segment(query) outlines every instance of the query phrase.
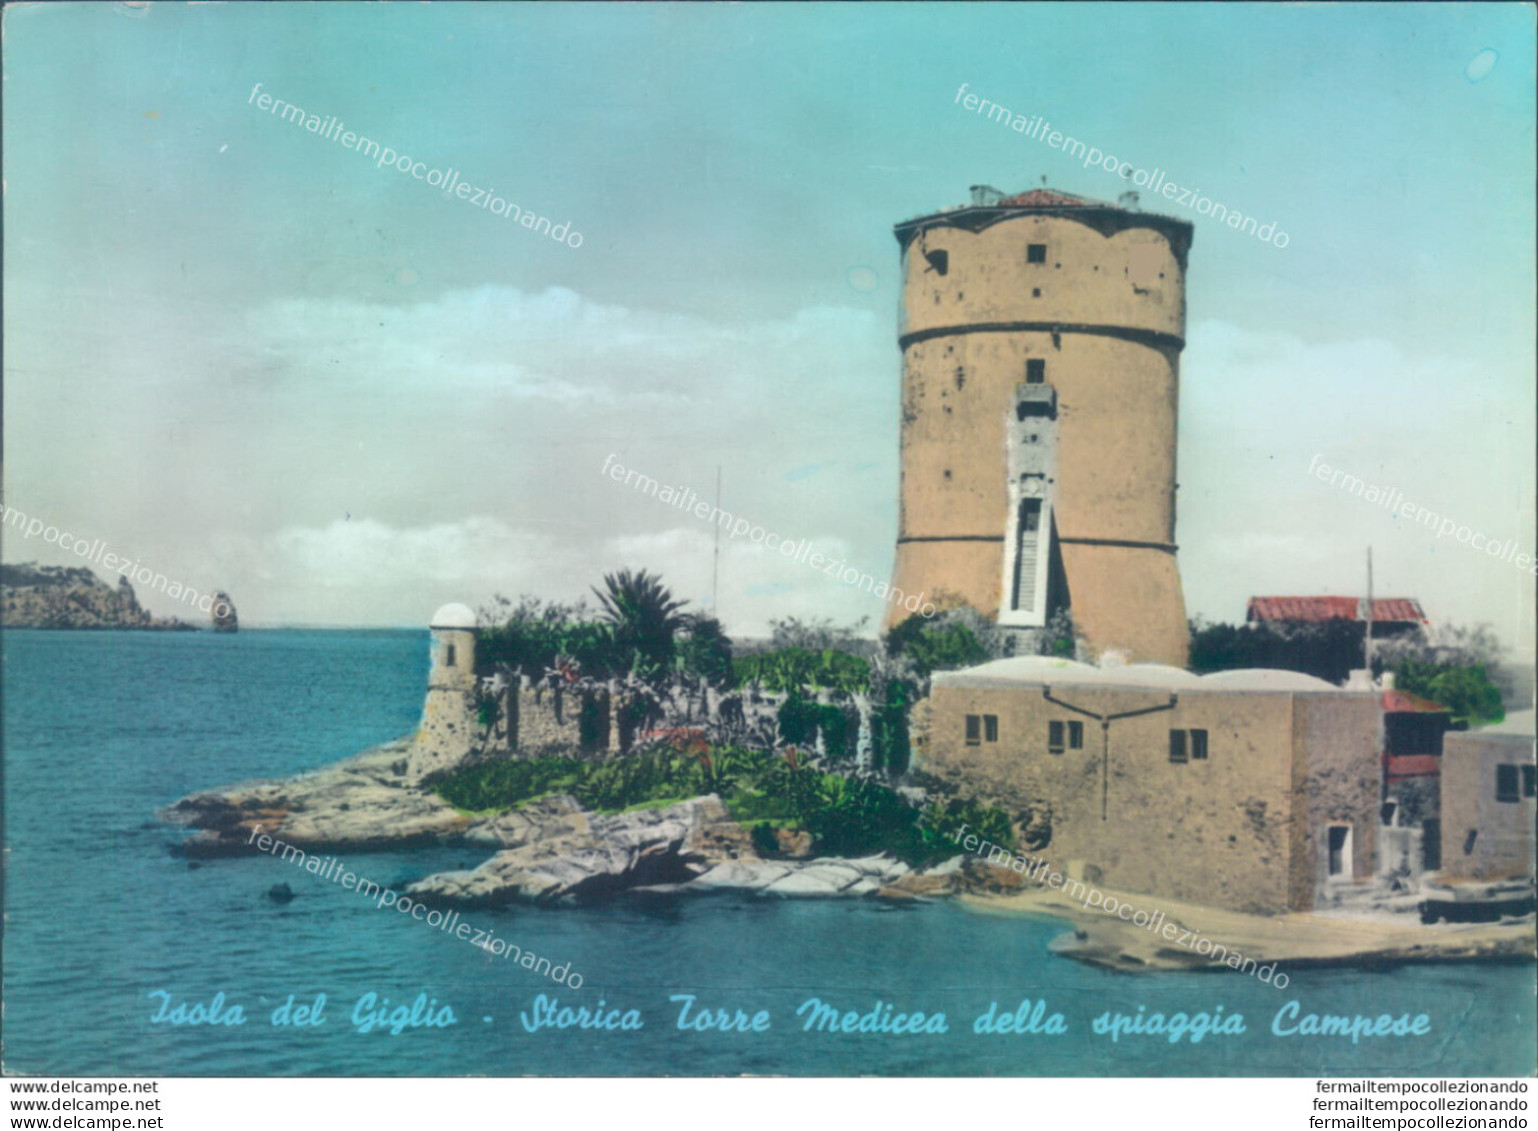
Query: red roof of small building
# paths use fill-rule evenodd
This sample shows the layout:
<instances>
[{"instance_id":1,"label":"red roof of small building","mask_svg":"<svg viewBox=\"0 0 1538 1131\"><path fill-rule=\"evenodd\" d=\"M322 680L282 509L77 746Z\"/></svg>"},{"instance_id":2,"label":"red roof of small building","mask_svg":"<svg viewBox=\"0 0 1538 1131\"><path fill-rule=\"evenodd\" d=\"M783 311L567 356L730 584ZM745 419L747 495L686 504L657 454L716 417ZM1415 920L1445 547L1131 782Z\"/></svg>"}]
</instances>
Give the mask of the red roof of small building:
<instances>
[{"instance_id":1,"label":"red roof of small building","mask_svg":"<svg viewBox=\"0 0 1538 1131\"><path fill-rule=\"evenodd\" d=\"M1382 692L1382 708L1384 712L1449 713L1448 708L1427 699L1405 691L1395 689Z\"/></svg>"},{"instance_id":2,"label":"red roof of small building","mask_svg":"<svg viewBox=\"0 0 1538 1131\"><path fill-rule=\"evenodd\" d=\"M1390 781L1411 777L1440 775L1440 759L1437 755L1416 754L1412 755L1385 755L1385 774Z\"/></svg>"},{"instance_id":3,"label":"red roof of small building","mask_svg":"<svg viewBox=\"0 0 1538 1131\"><path fill-rule=\"evenodd\" d=\"M1246 620L1310 622L1321 622L1333 619L1362 620L1360 613L1361 598L1345 596L1319 596L1315 597L1252 597L1248 604ZM1373 623L1389 622L1398 623L1412 622L1427 623L1427 618L1417 600L1410 598L1378 598L1373 601Z\"/></svg>"},{"instance_id":4,"label":"red roof of small building","mask_svg":"<svg viewBox=\"0 0 1538 1131\"><path fill-rule=\"evenodd\" d=\"M1075 195L1043 188L1039 188L1002 199L998 206L1019 207L1111 207L1104 203Z\"/></svg>"}]
</instances>

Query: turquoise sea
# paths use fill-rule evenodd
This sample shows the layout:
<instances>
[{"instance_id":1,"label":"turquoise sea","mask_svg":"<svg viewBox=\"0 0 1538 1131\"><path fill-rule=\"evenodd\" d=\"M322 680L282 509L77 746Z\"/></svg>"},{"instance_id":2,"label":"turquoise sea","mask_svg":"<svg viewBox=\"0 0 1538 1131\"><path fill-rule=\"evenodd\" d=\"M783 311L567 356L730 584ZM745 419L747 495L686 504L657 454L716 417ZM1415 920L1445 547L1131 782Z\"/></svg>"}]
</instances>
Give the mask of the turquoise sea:
<instances>
[{"instance_id":1,"label":"turquoise sea","mask_svg":"<svg viewBox=\"0 0 1538 1131\"><path fill-rule=\"evenodd\" d=\"M1426 966L1364 971L1293 971L1284 991L1239 974L1125 975L1090 969L1049 952L1064 923L985 916L948 904L896 909L869 902L783 902L732 897L631 899L592 908L467 913L464 920L582 973L584 985L573 991L269 856L190 863L167 851L181 833L154 822L154 809L194 790L312 769L409 731L417 720L428 659L425 632L244 631L237 635L11 631L3 634L5 786L4 1069L52 1075L703 1075L1533 1075L1536 1065L1535 970L1531 964ZM1301 1012L1429 1015L1428 1035L1361 1040L1272 1034L1273 1017L1293 999ZM1096 1035L1092 1023L1105 1012L1132 1014L1143 1012L1243 1014L1246 1032L1201 1040ZM903 1012L945 1013L947 1033L808 1033L796 1011L812 998L867 1015L881 1002ZM352 870L391 884L482 859L474 848L348 856ZM537 1029L522 1024L541 993L565 1006L639 1011L640 1030ZM1061 1035L975 1034L972 1021L993 1002L1011 1014L1025 998L1063 1016ZM421 993L451 1025L362 1032L353 1011L412 1003ZM695 1007L769 1015L759 1032L681 1032L677 995L694 995ZM178 1025L151 1021L164 998L241 1005L245 1025ZM290 998L305 1005L326 994L321 1025L274 1026L271 1013ZM279 905L264 893L287 881L297 898Z\"/></svg>"}]
</instances>

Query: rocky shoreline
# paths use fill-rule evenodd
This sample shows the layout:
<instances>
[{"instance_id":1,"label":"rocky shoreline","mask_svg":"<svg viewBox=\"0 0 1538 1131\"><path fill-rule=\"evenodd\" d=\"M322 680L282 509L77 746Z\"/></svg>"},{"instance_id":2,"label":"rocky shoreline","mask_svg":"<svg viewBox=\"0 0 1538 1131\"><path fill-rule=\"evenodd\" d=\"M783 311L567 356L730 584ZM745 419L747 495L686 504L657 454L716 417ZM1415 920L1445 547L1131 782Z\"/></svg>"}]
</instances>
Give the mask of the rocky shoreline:
<instances>
[{"instance_id":1,"label":"rocky shoreline","mask_svg":"<svg viewBox=\"0 0 1538 1131\"><path fill-rule=\"evenodd\" d=\"M1107 895L1135 909L1164 912L1161 921L1177 925L1180 935L1198 935L1261 965L1272 964L1282 971L1323 967L1356 967L1477 961L1533 961L1536 956L1534 917L1496 923L1423 925L1412 912L1374 917L1334 912L1296 912L1278 916L1259 916L1140 894L1105 891ZM1061 891L1038 886L1008 888L1001 885L989 893L964 892L964 904L981 914L1068 920L1074 928L1052 942L1053 952L1099 968L1128 972L1231 970L1220 957L1207 956L1113 915L1086 907Z\"/></svg>"},{"instance_id":2,"label":"rocky shoreline","mask_svg":"<svg viewBox=\"0 0 1538 1131\"><path fill-rule=\"evenodd\" d=\"M1073 924L1053 945L1054 952L1101 968L1129 971L1221 969L1222 963L1171 943L980 858L959 856L921 872L886 855L857 858L791 856L765 858L715 794L610 815L587 811L568 795L548 795L513 811L478 816L464 814L406 776L410 741L402 739L295 778L254 781L191 795L157 812L161 821L197 830L171 850L191 859L253 854L256 829L307 853L364 852L432 845L462 845L485 849L490 856L474 869L435 873L406 886L406 894L428 905L480 908L522 903L555 904L609 899L629 893L695 895L725 892L782 898L872 898L897 903L959 896L978 913L1044 917ZM1302 967L1534 959L1534 936L1531 922L1429 927L1404 914L1375 919L1329 912L1266 917L1210 908L1158 897L1115 892L1124 903L1162 909L1170 920L1256 960Z\"/></svg>"},{"instance_id":3,"label":"rocky shoreline","mask_svg":"<svg viewBox=\"0 0 1538 1131\"><path fill-rule=\"evenodd\" d=\"M718 797L709 795L670 805L615 814L592 814L566 795L547 796L508 813L469 817L406 777L409 742L401 739L303 776L250 782L190 795L156 813L161 821L198 830L172 848L179 855L200 859L256 853L251 836L257 829L308 853L380 850L438 844L472 845L493 851L475 870L438 873L411 884L407 892L425 903L477 907L599 899L631 891L706 893L731 890L792 898L853 897L882 894L898 900L949 891L951 883L927 881L891 857L764 859L754 848L748 831L732 819Z\"/></svg>"}]
</instances>

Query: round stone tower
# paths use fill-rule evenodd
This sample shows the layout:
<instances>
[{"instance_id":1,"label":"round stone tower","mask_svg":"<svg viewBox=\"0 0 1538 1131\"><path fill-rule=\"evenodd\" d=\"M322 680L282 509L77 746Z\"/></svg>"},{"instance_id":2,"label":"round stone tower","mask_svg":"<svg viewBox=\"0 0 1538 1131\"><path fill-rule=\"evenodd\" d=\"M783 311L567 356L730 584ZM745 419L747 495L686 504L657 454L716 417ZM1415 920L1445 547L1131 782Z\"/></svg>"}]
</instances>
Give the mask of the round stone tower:
<instances>
[{"instance_id":1,"label":"round stone tower","mask_svg":"<svg viewBox=\"0 0 1538 1131\"><path fill-rule=\"evenodd\" d=\"M970 605L1001 624L1036 630L1066 607L1095 656L1115 647L1136 659L1185 666L1188 636L1174 537L1179 353L1184 345L1184 279L1193 226L1183 221L1041 189L1010 197L979 186L971 204L906 221L894 229L902 250L904 288L899 342L904 362L901 513L893 587L938 603Z\"/></svg>"},{"instance_id":2,"label":"round stone tower","mask_svg":"<svg viewBox=\"0 0 1538 1131\"><path fill-rule=\"evenodd\" d=\"M436 772L453 768L470 753L480 729L477 720L475 659L476 615L463 604L453 603L440 607L430 620L430 666L421 722L408 755L406 778L414 782Z\"/></svg>"}]
</instances>

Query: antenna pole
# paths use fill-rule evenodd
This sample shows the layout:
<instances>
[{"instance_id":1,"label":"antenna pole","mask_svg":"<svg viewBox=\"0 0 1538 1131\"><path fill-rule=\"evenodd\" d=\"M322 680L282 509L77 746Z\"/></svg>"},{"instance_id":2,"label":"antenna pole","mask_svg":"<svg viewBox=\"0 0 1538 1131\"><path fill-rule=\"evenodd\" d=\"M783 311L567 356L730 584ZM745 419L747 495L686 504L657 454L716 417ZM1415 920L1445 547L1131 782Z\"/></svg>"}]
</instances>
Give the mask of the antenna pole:
<instances>
[{"instance_id":1,"label":"antenna pole","mask_svg":"<svg viewBox=\"0 0 1538 1131\"><path fill-rule=\"evenodd\" d=\"M720 540L720 523L716 522L715 527L711 597L711 609L712 615L718 615L717 599L718 587ZM715 506L716 513L720 514L721 490L721 465L717 464Z\"/></svg>"},{"instance_id":2,"label":"antenna pole","mask_svg":"<svg viewBox=\"0 0 1538 1131\"><path fill-rule=\"evenodd\" d=\"M1366 628L1364 640L1364 666L1368 673L1368 678L1371 679L1371 664L1373 633L1373 625L1375 610L1373 591L1373 580L1372 551L1370 545L1367 549L1367 587L1366 610Z\"/></svg>"}]
</instances>

